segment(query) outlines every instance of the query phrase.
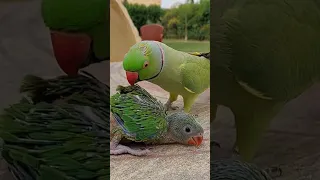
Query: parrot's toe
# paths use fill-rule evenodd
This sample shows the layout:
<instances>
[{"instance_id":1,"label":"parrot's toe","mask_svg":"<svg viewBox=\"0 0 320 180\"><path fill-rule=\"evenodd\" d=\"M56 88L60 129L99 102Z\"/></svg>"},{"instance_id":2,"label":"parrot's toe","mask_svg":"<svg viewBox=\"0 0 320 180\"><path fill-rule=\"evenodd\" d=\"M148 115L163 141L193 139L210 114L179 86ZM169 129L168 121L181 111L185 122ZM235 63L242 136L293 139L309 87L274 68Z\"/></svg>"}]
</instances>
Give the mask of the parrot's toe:
<instances>
[{"instance_id":1,"label":"parrot's toe","mask_svg":"<svg viewBox=\"0 0 320 180\"><path fill-rule=\"evenodd\" d=\"M221 147L220 143L217 142L212 140L211 142L210 140L210 146L215 146L221 148Z\"/></svg>"},{"instance_id":2,"label":"parrot's toe","mask_svg":"<svg viewBox=\"0 0 320 180\"><path fill-rule=\"evenodd\" d=\"M140 149L143 150L151 150L155 148L151 147L146 146L146 147Z\"/></svg>"},{"instance_id":3,"label":"parrot's toe","mask_svg":"<svg viewBox=\"0 0 320 180\"><path fill-rule=\"evenodd\" d=\"M177 106L173 106L170 104L166 104L165 106L167 111L174 110L176 110L180 108Z\"/></svg>"},{"instance_id":4,"label":"parrot's toe","mask_svg":"<svg viewBox=\"0 0 320 180\"><path fill-rule=\"evenodd\" d=\"M234 154L236 155L240 155L239 150L240 149L236 146L234 146L233 151Z\"/></svg>"},{"instance_id":5,"label":"parrot's toe","mask_svg":"<svg viewBox=\"0 0 320 180\"><path fill-rule=\"evenodd\" d=\"M131 148L127 146L121 145L119 144L118 146L112 149L110 149L110 155L114 155L129 154L136 156L144 156L150 153L151 151L147 149L143 150L136 150Z\"/></svg>"},{"instance_id":6,"label":"parrot's toe","mask_svg":"<svg viewBox=\"0 0 320 180\"><path fill-rule=\"evenodd\" d=\"M167 112L168 111L172 110L176 110L180 107L176 106L172 106L173 101L169 99L164 105Z\"/></svg>"},{"instance_id":7,"label":"parrot's toe","mask_svg":"<svg viewBox=\"0 0 320 180\"><path fill-rule=\"evenodd\" d=\"M282 169L279 167L270 167L263 169L266 170L264 171L268 173L270 177L274 178L278 178L278 177L282 176Z\"/></svg>"}]
</instances>

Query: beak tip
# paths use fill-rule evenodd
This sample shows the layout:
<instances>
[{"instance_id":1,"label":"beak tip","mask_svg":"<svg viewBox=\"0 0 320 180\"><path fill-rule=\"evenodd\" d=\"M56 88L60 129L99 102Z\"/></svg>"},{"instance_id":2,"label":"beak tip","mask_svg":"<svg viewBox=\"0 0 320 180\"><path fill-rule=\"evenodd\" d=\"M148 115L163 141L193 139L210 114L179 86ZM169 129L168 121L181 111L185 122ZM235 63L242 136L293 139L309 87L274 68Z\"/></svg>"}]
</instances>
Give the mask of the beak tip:
<instances>
[{"instance_id":1,"label":"beak tip","mask_svg":"<svg viewBox=\"0 0 320 180\"><path fill-rule=\"evenodd\" d=\"M188 142L188 144L193 145L197 147L198 147L202 144L203 138L202 134L201 136L195 136L190 138Z\"/></svg>"},{"instance_id":2,"label":"beak tip","mask_svg":"<svg viewBox=\"0 0 320 180\"><path fill-rule=\"evenodd\" d=\"M59 66L66 74L73 76L73 75L77 75L81 65L86 59L90 48L90 44L91 40L89 37L82 35L74 35L66 33L55 32L51 31L51 41L53 48L55 59L56 59Z\"/></svg>"},{"instance_id":3,"label":"beak tip","mask_svg":"<svg viewBox=\"0 0 320 180\"><path fill-rule=\"evenodd\" d=\"M126 74L127 80L131 86L135 86L134 85L137 81L139 77L138 73L136 72L132 72L126 71Z\"/></svg>"}]
</instances>

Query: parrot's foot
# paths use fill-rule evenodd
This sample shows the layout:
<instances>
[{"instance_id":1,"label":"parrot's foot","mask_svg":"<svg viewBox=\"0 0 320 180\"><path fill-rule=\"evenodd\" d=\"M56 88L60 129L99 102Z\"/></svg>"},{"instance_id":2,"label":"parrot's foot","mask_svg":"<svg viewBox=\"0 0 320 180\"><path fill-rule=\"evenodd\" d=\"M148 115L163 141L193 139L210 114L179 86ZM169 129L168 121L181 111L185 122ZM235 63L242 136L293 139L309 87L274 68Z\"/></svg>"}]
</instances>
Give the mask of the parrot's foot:
<instances>
[{"instance_id":1,"label":"parrot's foot","mask_svg":"<svg viewBox=\"0 0 320 180\"><path fill-rule=\"evenodd\" d=\"M279 167L267 167L269 168L265 168L264 171L272 178L277 178L281 176L282 176L282 169Z\"/></svg>"},{"instance_id":2,"label":"parrot's foot","mask_svg":"<svg viewBox=\"0 0 320 180\"><path fill-rule=\"evenodd\" d=\"M233 154L238 155L240 155L239 150L240 149L236 146L234 146L232 150L233 152Z\"/></svg>"},{"instance_id":3,"label":"parrot's foot","mask_svg":"<svg viewBox=\"0 0 320 180\"><path fill-rule=\"evenodd\" d=\"M150 154L150 150L148 149L140 150L142 149L136 150L131 148L127 146L121 145L120 144L115 147L116 148L110 149L110 154L112 155L129 154L136 156L144 156L148 154L149 152Z\"/></svg>"},{"instance_id":4,"label":"parrot's foot","mask_svg":"<svg viewBox=\"0 0 320 180\"><path fill-rule=\"evenodd\" d=\"M172 103L168 101L169 102L165 103L165 105L166 111L175 110L176 110L180 107L176 106L172 106Z\"/></svg>"}]
</instances>

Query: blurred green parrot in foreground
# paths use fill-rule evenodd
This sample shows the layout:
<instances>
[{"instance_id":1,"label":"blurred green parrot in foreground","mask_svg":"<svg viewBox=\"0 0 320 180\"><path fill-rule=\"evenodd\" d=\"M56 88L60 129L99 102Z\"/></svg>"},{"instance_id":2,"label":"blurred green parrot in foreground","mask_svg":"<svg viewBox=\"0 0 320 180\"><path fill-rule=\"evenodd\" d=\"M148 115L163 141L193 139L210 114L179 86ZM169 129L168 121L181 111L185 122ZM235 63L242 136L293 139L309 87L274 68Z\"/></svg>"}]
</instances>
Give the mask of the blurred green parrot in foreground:
<instances>
[{"instance_id":1,"label":"blurred green parrot in foreground","mask_svg":"<svg viewBox=\"0 0 320 180\"><path fill-rule=\"evenodd\" d=\"M110 175L109 136L110 135L109 126L110 111L109 106L109 87L87 73L82 75L70 77L66 75L50 79L44 79L31 75L25 77L21 86L21 92L24 93L24 98L18 103L12 105L4 110L0 117L0 125L1 155L8 164L11 172L16 180L49 180L53 179L60 180L64 179L77 180L90 180L94 179L101 180L108 179Z\"/></svg>"},{"instance_id":2,"label":"blurred green parrot in foreground","mask_svg":"<svg viewBox=\"0 0 320 180\"><path fill-rule=\"evenodd\" d=\"M76 75L79 69L83 68L93 63L96 63L110 59L110 44L109 8L110 6L108 1L104 0L42 0L42 16L45 24L50 30L52 45L55 57L61 69L68 75Z\"/></svg>"},{"instance_id":3,"label":"blurred green parrot in foreground","mask_svg":"<svg viewBox=\"0 0 320 180\"><path fill-rule=\"evenodd\" d=\"M193 104L198 96L210 87L210 59L207 57L208 53L200 54L194 54L178 51L158 41L141 41L131 47L125 56L123 62L123 67L126 72L127 79L129 84L133 85L138 82L143 80L151 82L159 86L170 93L170 96L166 104L167 111L169 108L176 109L172 107L172 103L177 100L179 94L182 96L184 101L184 111L188 113L191 109Z\"/></svg>"},{"instance_id":4,"label":"blurred green parrot in foreground","mask_svg":"<svg viewBox=\"0 0 320 180\"><path fill-rule=\"evenodd\" d=\"M113 117L110 121L111 134L110 149L110 154L117 155L127 153L138 156L147 155L149 151L148 149L144 150L135 150L120 144L121 139L125 139L136 142L144 142L148 144L161 144L178 142L178 143L198 146L201 145L203 138L203 129L200 124L196 121L192 115L187 114L183 111L179 112L175 112L169 115L167 115L165 108L162 103L152 96L144 89L137 85L124 87L119 85L117 89L119 91L111 97L110 102L112 115Z\"/></svg>"},{"instance_id":5,"label":"blurred green parrot in foreground","mask_svg":"<svg viewBox=\"0 0 320 180\"><path fill-rule=\"evenodd\" d=\"M234 114L237 132L236 145L238 152L244 160L252 160L258 148L263 133L277 113L282 109L287 102L297 97L307 89L320 80L320 1L308 0L301 1L293 0L214 0L212 5L213 31L211 35L211 107L215 113L219 104L229 107ZM214 120L215 114L211 114Z\"/></svg>"},{"instance_id":6,"label":"blurred green parrot in foreground","mask_svg":"<svg viewBox=\"0 0 320 180\"><path fill-rule=\"evenodd\" d=\"M232 150L222 147L218 146L214 142L210 141L210 179L213 180L271 180L274 178L280 177L282 174L281 168L277 167L271 167L263 168L253 163L247 162L242 160L240 156L236 154L234 154Z\"/></svg>"},{"instance_id":7,"label":"blurred green parrot in foreground","mask_svg":"<svg viewBox=\"0 0 320 180\"><path fill-rule=\"evenodd\" d=\"M211 172L210 180L273 180L267 172L253 164L238 160L232 159L220 159L218 160L214 160L210 162Z\"/></svg>"}]
</instances>

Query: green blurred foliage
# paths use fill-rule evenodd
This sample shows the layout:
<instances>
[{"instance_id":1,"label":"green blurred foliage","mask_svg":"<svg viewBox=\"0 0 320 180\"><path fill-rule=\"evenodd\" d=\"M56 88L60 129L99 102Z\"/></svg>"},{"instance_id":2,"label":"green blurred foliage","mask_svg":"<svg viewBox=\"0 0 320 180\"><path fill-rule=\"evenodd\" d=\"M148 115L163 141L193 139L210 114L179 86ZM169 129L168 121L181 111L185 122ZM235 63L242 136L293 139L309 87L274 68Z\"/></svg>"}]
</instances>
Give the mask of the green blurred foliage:
<instances>
[{"instance_id":1,"label":"green blurred foliage","mask_svg":"<svg viewBox=\"0 0 320 180\"><path fill-rule=\"evenodd\" d=\"M130 4L125 1L124 4L136 27L140 30L140 27L146 24L154 23L161 24L165 29L164 37L171 39L182 39L189 40L187 39L200 40L209 40L210 34L210 0L201 0L196 3L192 0L186 0L186 3L178 5L170 9L163 9L159 6L155 5L147 6L139 4Z\"/></svg>"}]
</instances>

